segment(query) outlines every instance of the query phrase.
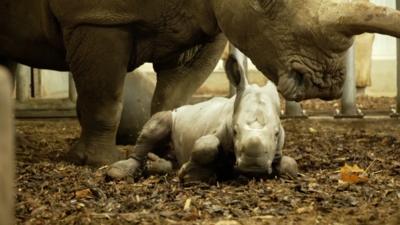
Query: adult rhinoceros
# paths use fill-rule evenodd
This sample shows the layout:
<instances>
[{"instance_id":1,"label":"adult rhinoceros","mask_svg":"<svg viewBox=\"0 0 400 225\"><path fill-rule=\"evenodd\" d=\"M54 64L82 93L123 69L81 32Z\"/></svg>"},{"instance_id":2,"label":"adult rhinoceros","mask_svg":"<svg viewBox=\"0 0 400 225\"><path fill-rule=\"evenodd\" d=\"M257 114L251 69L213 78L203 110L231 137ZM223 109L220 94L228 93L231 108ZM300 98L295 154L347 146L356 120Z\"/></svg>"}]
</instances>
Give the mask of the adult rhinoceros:
<instances>
[{"instance_id":1,"label":"adult rhinoceros","mask_svg":"<svg viewBox=\"0 0 400 225\"><path fill-rule=\"evenodd\" d=\"M80 141L69 153L70 159L77 163L99 165L116 161L118 156L115 146L115 136L122 106L122 97L124 78L127 70L132 70L145 62L152 62L157 73L157 83L152 105L152 112L173 108L184 103L208 76L216 64L225 44L225 36L254 62L259 69L278 85L278 90L289 100L299 100L313 98L331 99L340 96L344 77L344 55L352 43L352 35L368 32L377 32L400 37L400 12L366 3L350 3L346 0L155 0L148 1L136 0L0 0L0 60L10 65L13 60L35 67L62 70L69 70L73 73L79 97L77 104L82 128Z\"/></svg>"}]
</instances>

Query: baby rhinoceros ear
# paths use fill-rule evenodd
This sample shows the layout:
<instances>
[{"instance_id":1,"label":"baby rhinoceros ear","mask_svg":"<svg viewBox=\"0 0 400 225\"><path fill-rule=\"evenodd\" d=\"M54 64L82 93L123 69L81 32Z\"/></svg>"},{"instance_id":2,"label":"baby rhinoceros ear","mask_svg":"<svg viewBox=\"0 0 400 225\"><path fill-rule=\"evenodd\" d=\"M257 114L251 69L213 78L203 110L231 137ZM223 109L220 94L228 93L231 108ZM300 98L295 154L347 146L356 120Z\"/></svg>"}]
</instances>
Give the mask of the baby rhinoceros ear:
<instances>
[{"instance_id":1,"label":"baby rhinoceros ear","mask_svg":"<svg viewBox=\"0 0 400 225\"><path fill-rule=\"evenodd\" d=\"M243 70L242 65L240 65L235 55L231 54L230 54L225 64L225 70L227 74L227 76L231 84L236 88L238 92L243 91L248 84L248 82L245 74Z\"/></svg>"},{"instance_id":2,"label":"baby rhinoceros ear","mask_svg":"<svg viewBox=\"0 0 400 225\"><path fill-rule=\"evenodd\" d=\"M261 12L266 13L270 12L280 1L281 3L281 0L247 0L249 1L251 6L257 11Z\"/></svg>"}]
</instances>

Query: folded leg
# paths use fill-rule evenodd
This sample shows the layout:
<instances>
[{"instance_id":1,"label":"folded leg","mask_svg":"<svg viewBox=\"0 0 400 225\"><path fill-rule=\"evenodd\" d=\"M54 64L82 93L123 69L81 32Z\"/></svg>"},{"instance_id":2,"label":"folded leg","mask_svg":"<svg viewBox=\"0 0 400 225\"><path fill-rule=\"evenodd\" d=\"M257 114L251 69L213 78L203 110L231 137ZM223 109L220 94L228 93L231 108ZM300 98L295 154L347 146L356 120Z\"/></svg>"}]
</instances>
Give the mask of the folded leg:
<instances>
[{"instance_id":1,"label":"folded leg","mask_svg":"<svg viewBox=\"0 0 400 225\"><path fill-rule=\"evenodd\" d=\"M181 181L186 182L200 181L207 182L211 182L216 180L216 160L218 155L220 143L219 139L213 135L207 135L198 139L195 144L192 151L190 160L184 164L182 166L179 171L178 176Z\"/></svg>"},{"instance_id":2,"label":"folded leg","mask_svg":"<svg viewBox=\"0 0 400 225\"><path fill-rule=\"evenodd\" d=\"M107 176L118 179L134 175L139 169L145 165L146 160L149 153L156 152L157 150L165 148L170 141L172 124L172 111L164 111L153 115L150 119L144 126L136 142L136 145L132 153L127 160L122 160L112 164L107 172Z\"/></svg>"}]
</instances>

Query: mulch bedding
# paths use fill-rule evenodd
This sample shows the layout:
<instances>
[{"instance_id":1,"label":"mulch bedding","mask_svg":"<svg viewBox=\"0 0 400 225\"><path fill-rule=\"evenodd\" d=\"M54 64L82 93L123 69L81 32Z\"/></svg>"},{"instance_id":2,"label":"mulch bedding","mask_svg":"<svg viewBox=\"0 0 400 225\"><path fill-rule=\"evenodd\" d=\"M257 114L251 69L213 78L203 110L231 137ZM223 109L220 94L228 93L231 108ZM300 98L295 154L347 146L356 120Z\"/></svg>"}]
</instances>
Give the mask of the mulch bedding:
<instances>
[{"instance_id":1,"label":"mulch bedding","mask_svg":"<svg viewBox=\"0 0 400 225\"><path fill-rule=\"evenodd\" d=\"M301 120L290 119L282 121L287 135L284 154L294 157L299 165L301 174L297 180L289 180L281 178L269 180L242 178L210 185L205 183L185 185L179 183L175 175L143 177L138 180L109 181L104 175L105 167L97 169L69 164L61 159L69 147L79 134L79 127L77 121L72 119L62 120L17 120L17 131L25 138L18 140L16 186L16 216L18 224L217 224L221 225L238 224L400 224L400 119L336 120L319 120L315 119ZM348 184L339 182L339 170L345 163L358 166L367 170L368 181L361 184ZM383 107L389 103L384 99L369 99L368 101L381 101ZM364 104L379 105L373 102L365 102Z\"/></svg>"}]
</instances>

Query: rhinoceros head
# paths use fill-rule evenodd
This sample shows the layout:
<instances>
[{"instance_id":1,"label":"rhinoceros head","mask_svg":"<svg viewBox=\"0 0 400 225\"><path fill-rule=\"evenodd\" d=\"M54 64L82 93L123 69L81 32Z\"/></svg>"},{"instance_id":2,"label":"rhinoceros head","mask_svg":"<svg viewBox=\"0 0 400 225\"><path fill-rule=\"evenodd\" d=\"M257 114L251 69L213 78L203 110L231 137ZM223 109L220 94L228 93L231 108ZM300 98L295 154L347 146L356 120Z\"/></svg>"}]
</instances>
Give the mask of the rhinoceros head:
<instances>
[{"instance_id":1,"label":"rhinoceros head","mask_svg":"<svg viewBox=\"0 0 400 225\"><path fill-rule=\"evenodd\" d=\"M345 55L353 42L353 35L369 32L375 32L400 37L400 12L386 7L379 7L367 2L354 1L351 3L347 0L217 0L214 7L219 26L230 41L251 59L258 69L277 85L279 91L286 99L298 101L311 98L332 99L340 97L345 77Z\"/></svg>"},{"instance_id":2,"label":"rhinoceros head","mask_svg":"<svg viewBox=\"0 0 400 225\"><path fill-rule=\"evenodd\" d=\"M281 158L281 151L284 141L284 131L280 122L280 104L278 92L274 84L270 81L264 88L257 85L249 85L235 58L230 56L225 64L230 82L236 86L237 93L235 97L234 109L231 128L232 132L234 147L234 152L236 159L236 167L240 172L254 174L271 174L273 162Z\"/></svg>"}]
</instances>

